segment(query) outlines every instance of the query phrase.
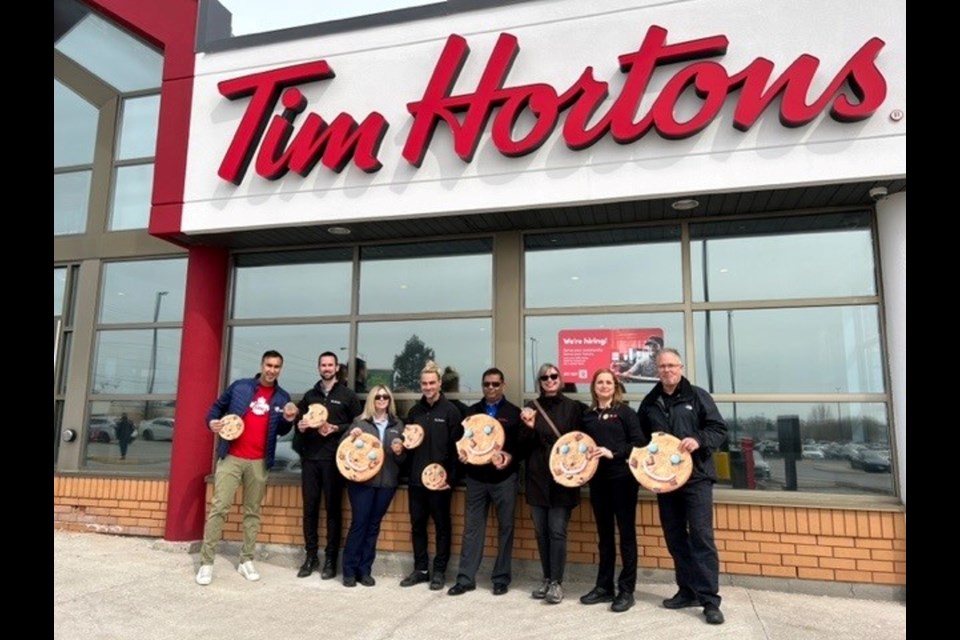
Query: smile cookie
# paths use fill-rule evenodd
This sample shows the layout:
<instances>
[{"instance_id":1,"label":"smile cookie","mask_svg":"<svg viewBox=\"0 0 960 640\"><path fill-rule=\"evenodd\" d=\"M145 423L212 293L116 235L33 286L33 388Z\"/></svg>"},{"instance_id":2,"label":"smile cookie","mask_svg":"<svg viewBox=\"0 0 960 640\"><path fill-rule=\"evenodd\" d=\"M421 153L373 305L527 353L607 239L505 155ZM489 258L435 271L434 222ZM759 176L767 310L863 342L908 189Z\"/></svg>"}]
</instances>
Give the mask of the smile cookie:
<instances>
[{"instance_id":1,"label":"smile cookie","mask_svg":"<svg viewBox=\"0 0 960 640\"><path fill-rule=\"evenodd\" d=\"M591 458L587 455L596 449L596 442L588 435L579 431L572 431L561 436L552 447L549 460L549 465L554 481L563 486L570 487L578 487L590 480L597 470L599 461L596 457Z\"/></svg>"},{"instance_id":2,"label":"smile cookie","mask_svg":"<svg viewBox=\"0 0 960 640\"><path fill-rule=\"evenodd\" d=\"M241 417L235 414L228 414L220 418L221 428L219 435L221 439L231 441L239 437L244 432L244 423Z\"/></svg>"},{"instance_id":3,"label":"smile cookie","mask_svg":"<svg viewBox=\"0 0 960 640\"><path fill-rule=\"evenodd\" d=\"M688 452L681 452L679 448L681 441L674 436L663 432L652 433L651 441L646 447L635 447L630 455L628 464L634 476L641 486L655 493L665 493L673 491L684 485L692 473L693 467L692 458Z\"/></svg>"},{"instance_id":4,"label":"smile cookie","mask_svg":"<svg viewBox=\"0 0 960 640\"><path fill-rule=\"evenodd\" d=\"M309 427L314 428L318 428L328 421L328 410L324 405L317 403L309 405L307 413L303 415L302 421Z\"/></svg>"},{"instance_id":5,"label":"smile cookie","mask_svg":"<svg viewBox=\"0 0 960 640\"><path fill-rule=\"evenodd\" d=\"M421 474L421 480L424 487L430 490L439 490L447 488L447 474L445 468L438 463L432 463L425 467Z\"/></svg>"},{"instance_id":6,"label":"smile cookie","mask_svg":"<svg viewBox=\"0 0 960 640\"><path fill-rule=\"evenodd\" d=\"M349 480L360 482L364 482L373 478L380 470L383 464L385 453L380 441L376 436L366 433L362 433L356 437L349 435L343 439L337 449L336 460L338 469L343 476Z\"/></svg>"},{"instance_id":7,"label":"smile cookie","mask_svg":"<svg viewBox=\"0 0 960 640\"><path fill-rule=\"evenodd\" d=\"M485 414L476 414L463 421L464 435L456 444L458 451L466 454L468 464L481 465L491 463L496 453L501 452L505 439L505 434L502 426L498 420Z\"/></svg>"},{"instance_id":8,"label":"smile cookie","mask_svg":"<svg viewBox=\"0 0 960 640\"><path fill-rule=\"evenodd\" d=\"M424 432L423 427L415 423L404 425L403 434L403 446L407 449L413 449L419 446L424 441Z\"/></svg>"}]
</instances>

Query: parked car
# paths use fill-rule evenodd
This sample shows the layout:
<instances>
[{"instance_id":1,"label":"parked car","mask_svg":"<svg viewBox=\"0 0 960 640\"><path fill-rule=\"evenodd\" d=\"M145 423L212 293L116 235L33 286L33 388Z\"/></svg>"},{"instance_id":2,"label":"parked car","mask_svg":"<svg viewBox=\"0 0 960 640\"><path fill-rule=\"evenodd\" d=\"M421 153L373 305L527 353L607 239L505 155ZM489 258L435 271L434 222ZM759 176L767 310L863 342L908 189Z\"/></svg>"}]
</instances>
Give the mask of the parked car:
<instances>
[{"instance_id":1,"label":"parked car","mask_svg":"<svg viewBox=\"0 0 960 640\"><path fill-rule=\"evenodd\" d=\"M823 460L825 457L818 444L804 444L802 450L802 459Z\"/></svg>"},{"instance_id":2,"label":"parked car","mask_svg":"<svg viewBox=\"0 0 960 640\"><path fill-rule=\"evenodd\" d=\"M292 434L288 434L280 438L277 442L274 461L274 465L271 471L276 472L280 472L284 471L296 473L301 473L300 456L292 449Z\"/></svg>"},{"instance_id":3,"label":"parked car","mask_svg":"<svg viewBox=\"0 0 960 640\"><path fill-rule=\"evenodd\" d=\"M119 419L119 416L113 416L102 415L98 416L91 416L87 430L88 440L92 442L109 443L117 440L116 431L116 424ZM131 436L131 440L135 440L138 436L139 430L134 426Z\"/></svg>"},{"instance_id":4,"label":"parked car","mask_svg":"<svg viewBox=\"0 0 960 640\"><path fill-rule=\"evenodd\" d=\"M159 417L151 419L140 421L139 431L145 441L162 440L172 440L173 434L174 419L167 417Z\"/></svg>"},{"instance_id":5,"label":"parked car","mask_svg":"<svg viewBox=\"0 0 960 640\"><path fill-rule=\"evenodd\" d=\"M891 464L888 458L883 455L882 452L867 449L860 451L858 455L850 460L851 467L855 469L861 469L868 472L882 472L889 473L891 469Z\"/></svg>"}]
</instances>

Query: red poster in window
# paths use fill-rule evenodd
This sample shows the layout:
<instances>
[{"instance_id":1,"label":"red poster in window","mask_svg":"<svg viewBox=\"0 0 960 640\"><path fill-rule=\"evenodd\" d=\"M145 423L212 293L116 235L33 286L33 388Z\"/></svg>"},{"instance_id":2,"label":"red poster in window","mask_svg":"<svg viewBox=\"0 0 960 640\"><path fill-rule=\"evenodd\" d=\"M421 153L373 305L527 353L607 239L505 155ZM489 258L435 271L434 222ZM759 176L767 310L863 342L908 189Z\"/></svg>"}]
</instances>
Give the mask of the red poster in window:
<instances>
[{"instance_id":1,"label":"red poster in window","mask_svg":"<svg viewBox=\"0 0 960 640\"><path fill-rule=\"evenodd\" d=\"M602 368L609 368L615 372L623 383L657 381L655 358L657 353L664 345L664 331L659 328L635 328L631 329L596 329L562 330L558 333L559 368L564 383L587 384L596 370Z\"/></svg>"}]
</instances>

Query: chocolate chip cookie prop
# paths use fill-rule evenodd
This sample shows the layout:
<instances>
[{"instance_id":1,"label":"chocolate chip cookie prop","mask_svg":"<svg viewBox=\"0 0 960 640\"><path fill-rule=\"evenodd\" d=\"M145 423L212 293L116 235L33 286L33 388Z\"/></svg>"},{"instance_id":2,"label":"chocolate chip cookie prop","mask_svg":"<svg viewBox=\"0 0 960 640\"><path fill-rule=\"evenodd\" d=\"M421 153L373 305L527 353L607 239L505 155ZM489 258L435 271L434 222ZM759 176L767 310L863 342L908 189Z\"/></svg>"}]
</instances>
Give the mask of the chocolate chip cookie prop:
<instances>
[{"instance_id":1,"label":"chocolate chip cookie prop","mask_svg":"<svg viewBox=\"0 0 960 640\"><path fill-rule=\"evenodd\" d=\"M577 487L581 486L591 479L598 467L599 459L588 455L596 449L596 442L588 435L579 431L572 431L561 436L552 447L549 460L549 466L555 482L566 487Z\"/></svg>"},{"instance_id":2,"label":"chocolate chip cookie prop","mask_svg":"<svg viewBox=\"0 0 960 640\"><path fill-rule=\"evenodd\" d=\"M652 433L651 441L647 446L634 448L628 462L631 471L641 486L655 493L665 493L679 489L690 477L694 466L689 453L680 450L680 440L674 436L663 432Z\"/></svg>"},{"instance_id":3,"label":"chocolate chip cookie prop","mask_svg":"<svg viewBox=\"0 0 960 640\"><path fill-rule=\"evenodd\" d=\"M219 434L220 438L224 440L234 440L240 436L244 430L244 423L241 417L235 414L228 414L220 418L221 427Z\"/></svg>"},{"instance_id":4,"label":"chocolate chip cookie prop","mask_svg":"<svg viewBox=\"0 0 960 640\"><path fill-rule=\"evenodd\" d=\"M424 432L423 427L415 423L404 425L403 434L403 446L407 449L414 449L422 443L424 439Z\"/></svg>"},{"instance_id":5,"label":"chocolate chip cookie prop","mask_svg":"<svg viewBox=\"0 0 960 640\"><path fill-rule=\"evenodd\" d=\"M341 442L337 450L336 461L338 469L343 476L349 480L360 482L364 482L373 478L380 470L384 461L385 453L380 441L376 436L366 433L362 433L357 436L348 435Z\"/></svg>"},{"instance_id":6,"label":"chocolate chip cookie prop","mask_svg":"<svg viewBox=\"0 0 960 640\"><path fill-rule=\"evenodd\" d=\"M421 480L425 488L432 490L439 490L447 488L447 473L443 466L438 463L432 463L425 467L421 474Z\"/></svg>"},{"instance_id":7,"label":"chocolate chip cookie prop","mask_svg":"<svg viewBox=\"0 0 960 640\"><path fill-rule=\"evenodd\" d=\"M303 415L302 421L310 428L320 428L325 422L326 424L329 415L326 407L319 403L309 404L307 413Z\"/></svg>"},{"instance_id":8,"label":"chocolate chip cookie prop","mask_svg":"<svg viewBox=\"0 0 960 640\"><path fill-rule=\"evenodd\" d=\"M480 465L487 464L493 461L494 455L501 451L505 441L505 433L502 426L498 420L485 414L476 414L463 421L464 435L456 444L458 451L466 454L466 460L467 464Z\"/></svg>"}]
</instances>

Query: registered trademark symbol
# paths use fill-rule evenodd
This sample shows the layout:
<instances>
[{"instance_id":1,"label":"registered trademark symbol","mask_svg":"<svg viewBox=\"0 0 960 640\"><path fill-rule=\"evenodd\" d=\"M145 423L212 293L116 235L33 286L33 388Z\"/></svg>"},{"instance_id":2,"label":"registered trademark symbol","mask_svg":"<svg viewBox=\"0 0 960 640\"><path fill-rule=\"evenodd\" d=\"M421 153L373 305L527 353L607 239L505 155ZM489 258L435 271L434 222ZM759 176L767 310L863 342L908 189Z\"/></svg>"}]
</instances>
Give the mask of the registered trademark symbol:
<instances>
[{"instance_id":1,"label":"registered trademark symbol","mask_svg":"<svg viewBox=\"0 0 960 640\"><path fill-rule=\"evenodd\" d=\"M889 117L892 121L897 122L901 121L904 117L904 110L896 109L891 112Z\"/></svg>"}]
</instances>

